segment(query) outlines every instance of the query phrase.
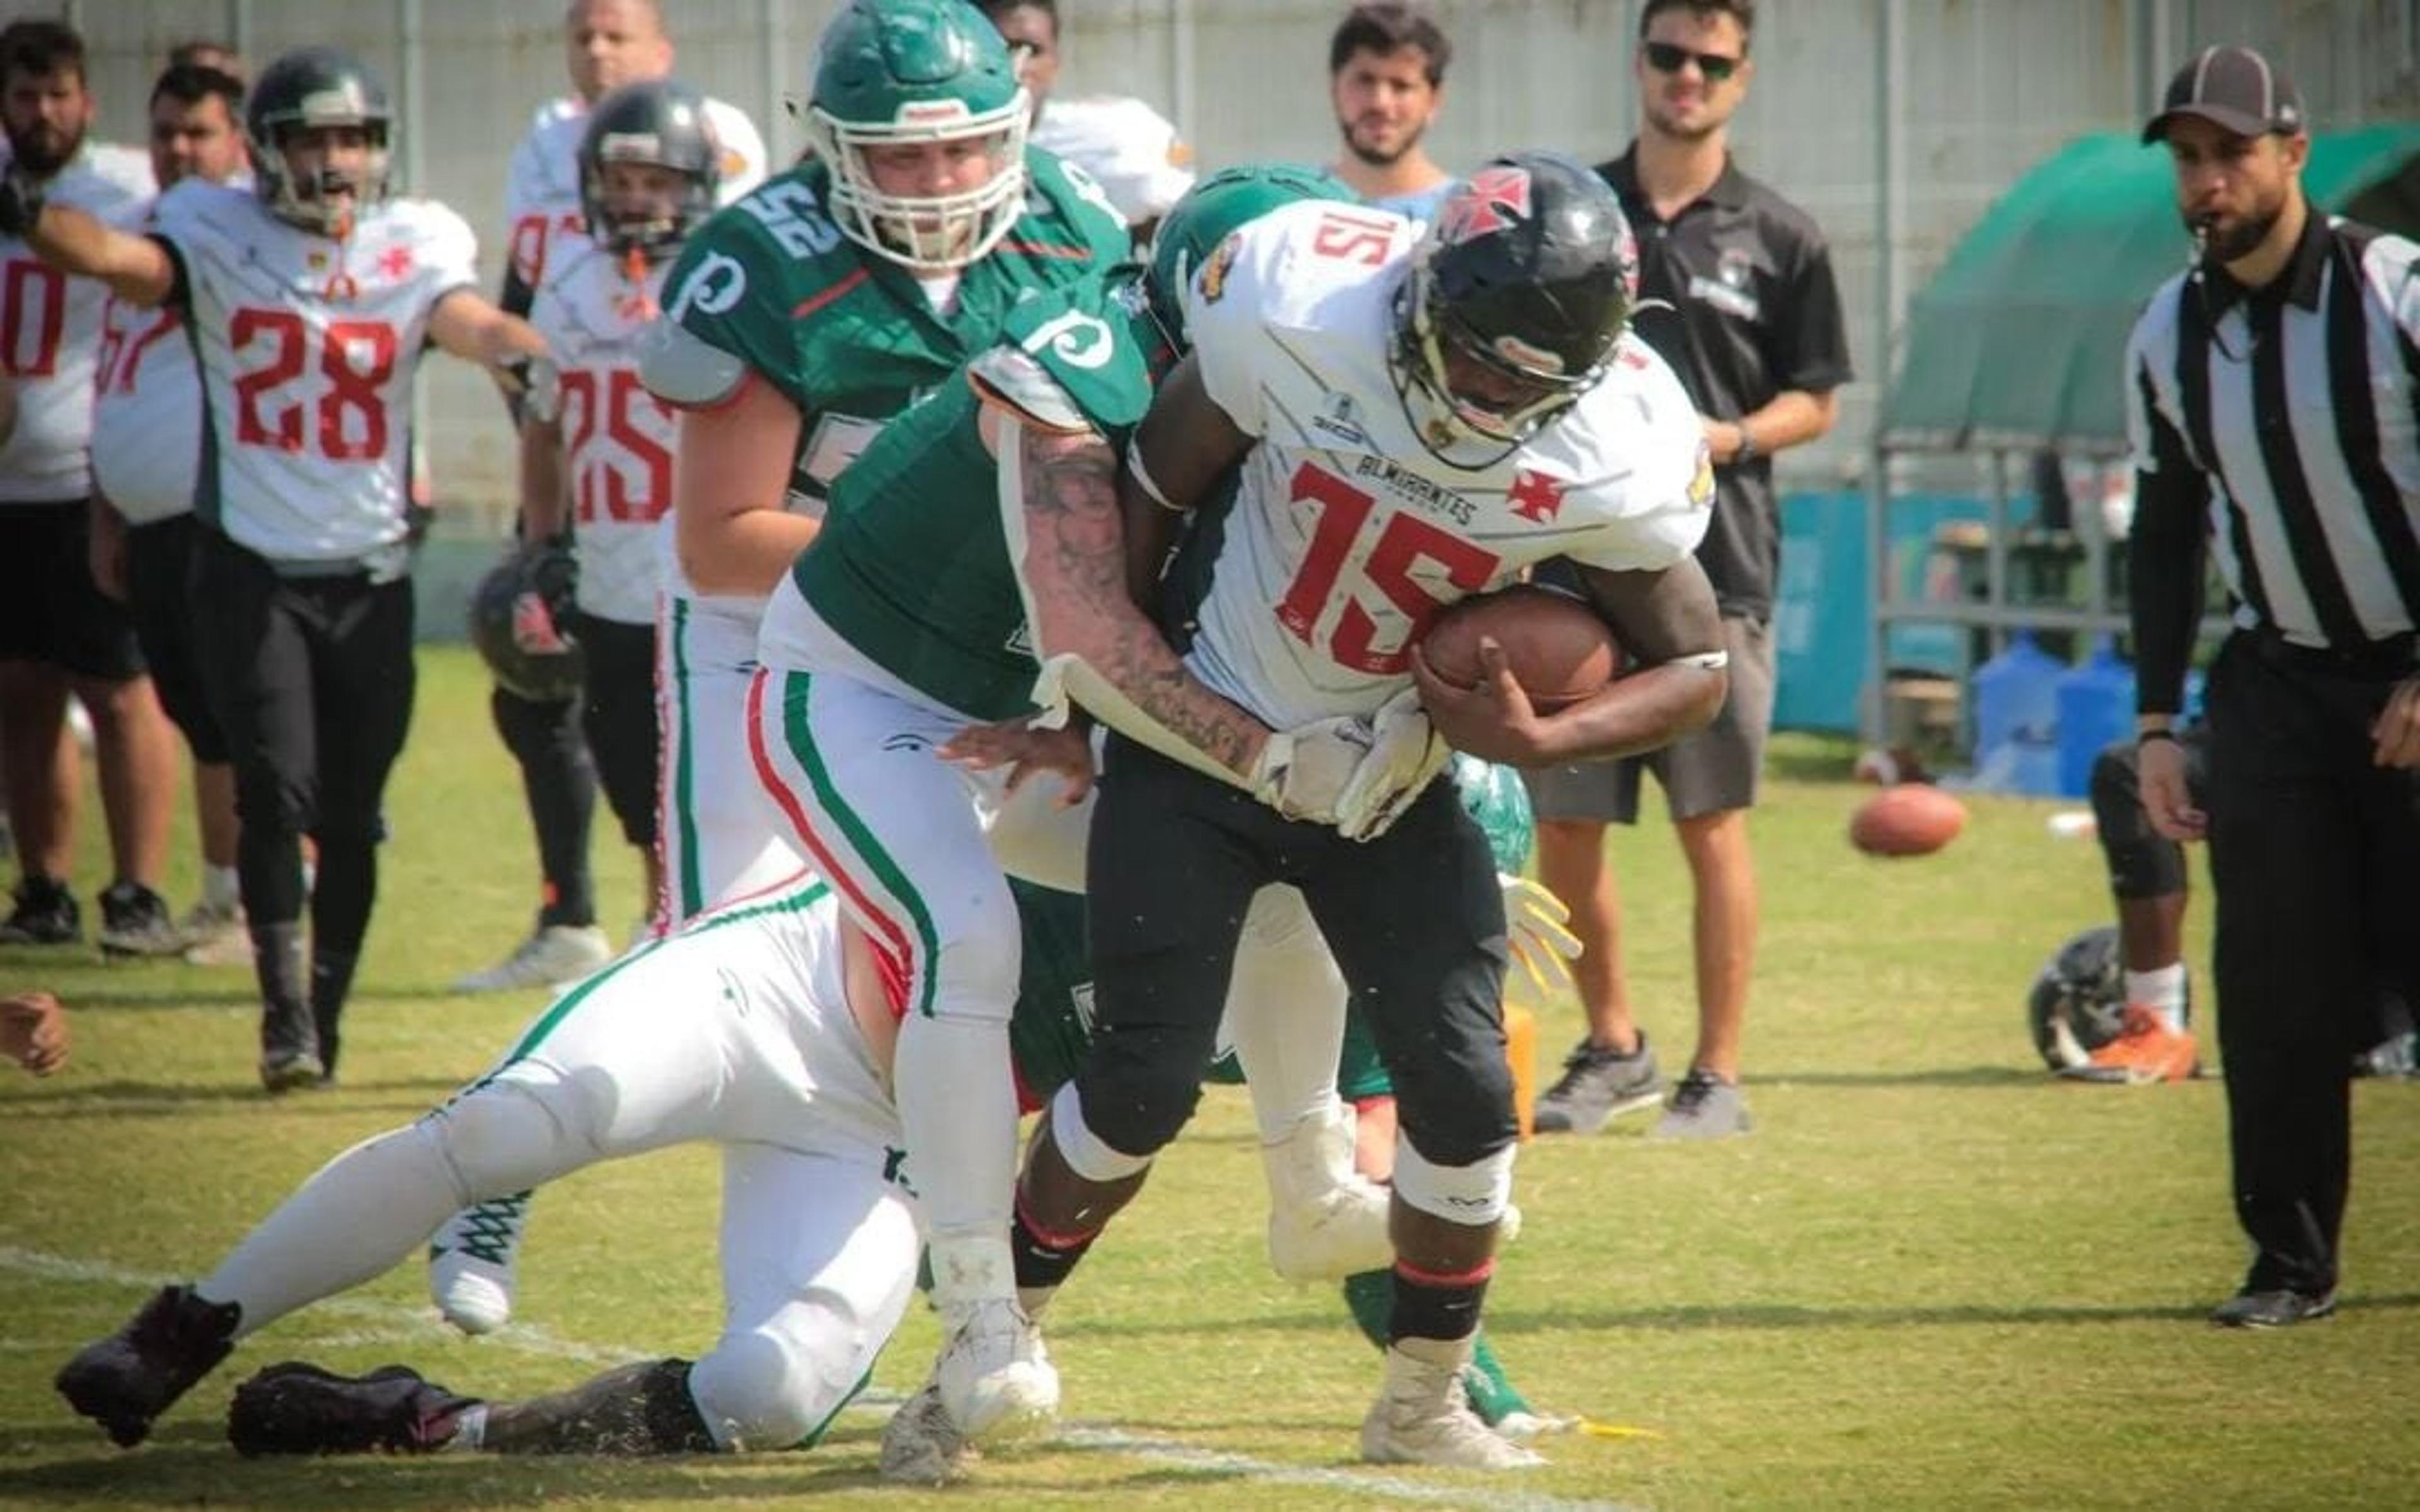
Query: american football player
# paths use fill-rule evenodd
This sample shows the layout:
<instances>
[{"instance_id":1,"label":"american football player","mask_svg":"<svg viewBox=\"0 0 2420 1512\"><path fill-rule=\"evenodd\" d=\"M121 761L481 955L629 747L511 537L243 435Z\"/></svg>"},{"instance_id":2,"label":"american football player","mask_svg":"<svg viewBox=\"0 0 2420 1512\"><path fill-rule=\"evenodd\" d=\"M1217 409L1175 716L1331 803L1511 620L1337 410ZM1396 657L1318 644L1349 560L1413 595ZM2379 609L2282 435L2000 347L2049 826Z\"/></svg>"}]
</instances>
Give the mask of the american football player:
<instances>
[{"instance_id":1,"label":"american football player","mask_svg":"<svg viewBox=\"0 0 2420 1512\"><path fill-rule=\"evenodd\" d=\"M1132 229L1137 247L1149 247L1158 223L1195 183L1191 151L1174 126L1144 100L1126 95L1063 96L1052 94L1060 64L1060 28L1057 0L976 0L1008 42L1032 102L1032 142L1078 165L1097 181Z\"/></svg>"},{"instance_id":2,"label":"american football player","mask_svg":"<svg viewBox=\"0 0 2420 1512\"><path fill-rule=\"evenodd\" d=\"M551 271L577 257L589 241L588 170L581 154L601 101L626 85L670 79L676 53L657 0L571 0L564 11L565 57L572 92L538 107L506 168L505 211L510 238L501 306L527 317ZM501 679L490 700L491 719L520 772L544 886L533 927L501 962L457 979L457 991L486 992L551 985L576 979L612 956L613 942L599 923L588 848L600 768L613 759L584 747L583 706L576 696L527 700ZM690 129L690 146L700 131L710 142L714 204L731 204L764 179L768 150L746 113L719 99L704 98ZM550 545L522 518L517 528L518 541L535 550Z\"/></svg>"},{"instance_id":3,"label":"american football player","mask_svg":"<svg viewBox=\"0 0 2420 1512\"><path fill-rule=\"evenodd\" d=\"M1162 610L1197 678L1276 726L1383 711L1413 694L1454 747L1492 760L1534 764L1647 748L1707 722L1725 697L1714 600L1690 554L1704 529L1712 482L1694 410L1668 368L1628 334L1630 233L1610 191L1583 166L1553 153L1519 152L1490 162L1450 198L1425 238L1399 218L1364 208L1307 204L1277 210L1236 232L1193 274L1187 315L1194 349L1161 386L1127 455L1128 521L1140 559L1241 463L1241 491L1169 573ZM1395 1087L1403 1134L1395 1168L1393 1343L1360 1443L1365 1458L1497 1468L1535 1461L1470 1414L1461 1392L1509 1190L1515 1128L1499 1011L1507 921L1482 837L1445 784L1428 784L1385 829L1367 835L1280 814L1113 731L1089 859L1100 1029L1082 1071L1055 1097L1019 1180L1016 1238L1031 1278L1068 1266L1142 1182L1154 1153L1188 1118L1211 1051L1240 902L1273 881L1300 887L1370 1024ZM1438 609L1559 555L1578 563L1585 591L1640 669L1558 715L1539 716L1491 646L1480 686L1461 690L1428 673L1414 642Z\"/></svg>"},{"instance_id":4,"label":"american football player","mask_svg":"<svg viewBox=\"0 0 2420 1512\"><path fill-rule=\"evenodd\" d=\"M545 348L536 332L475 293L472 233L443 206L388 194L388 147L395 123L382 82L364 62L336 48L311 47L285 54L260 74L245 113L256 179L248 190L188 177L160 198L150 236L130 234L43 198L40 186L13 172L0 183L0 227L20 232L49 266L101 281L131 306L179 308L197 352L210 428L196 509L206 528L196 549L194 629L212 705L225 720L239 790L240 882L263 1002L261 1080L274 1093L332 1075L342 1012L375 895L382 788L409 725L413 679L408 465L411 381L428 344L482 364L510 385ZM306 945L301 837L307 831L319 846Z\"/></svg>"}]
</instances>

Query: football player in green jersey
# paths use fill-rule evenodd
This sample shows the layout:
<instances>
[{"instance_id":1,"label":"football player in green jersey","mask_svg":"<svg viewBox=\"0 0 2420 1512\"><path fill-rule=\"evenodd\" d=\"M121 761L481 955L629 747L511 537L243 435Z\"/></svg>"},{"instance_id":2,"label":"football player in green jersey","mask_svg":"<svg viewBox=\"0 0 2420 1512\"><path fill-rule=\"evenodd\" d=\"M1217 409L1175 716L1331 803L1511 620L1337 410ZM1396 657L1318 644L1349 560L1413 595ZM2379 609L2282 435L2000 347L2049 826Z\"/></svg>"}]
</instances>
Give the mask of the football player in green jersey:
<instances>
[{"instance_id":1,"label":"football player in green jersey","mask_svg":"<svg viewBox=\"0 0 2420 1512\"><path fill-rule=\"evenodd\" d=\"M1371 824L1442 755L1417 711L1398 711L1385 726L1345 718L1279 733L1180 673L1175 656L1129 598L1113 483L1117 442L1148 405L1154 369L1170 359L1162 313L1175 285L1127 270L1013 311L998 344L896 422L835 485L828 519L767 607L749 705L755 766L793 837L882 952L907 1004L898 1057L899 1105L922 1175L945 1341L933 1385L951 1421L977 1437L1031 1428L1056 1410L1057 1380L1016 1291L1008 1235L1016 1111L1007 1033L1020 943L1006 872L1071 890L1081 887L1086 748L1080 732L1056 731L1050 765L1073 779L1055 809L1019 767L971 772L950 763L967 728L1077 703L1284 811ZM1170 217L1163 258L1204 255L1232 226L1280 203L1329 193L1310 175L1283 186L1255 181L1197 197L1200 215ZM1339 1002L1323 949L1292 894L1273 894L1254 931L1264 951L1290 944L1311 994Z\"/></svg>"},{"instance_id":2,"label":"football player in green jersey","mask_svg":"<svg viewBox=\"0 0 2420 1512\"><path fill-rule=\"evenodd\" d=\"M659 823L668 921L676 922L719 898L772 886L801 864L767 822L744 737L744 705L764 596L817 529L830 485L885 422L996 340L1008 311L1037 292L1071 284L1125 255L1122 221L1091 179L1024 146L1027 103L999 33L963 0L850 0L823 33L809 110L817 160L775 176L696 230L664 278L664 315L639 336L641 380L680 413L672 485L676 557L657 641L663 743ZM464 1218L430 1277L440 1307L461 1327L495 1327L508 1318L523 1211L507 1203ZM644 398L616 391L614 406Z\"/></svg>"}]
</instances>

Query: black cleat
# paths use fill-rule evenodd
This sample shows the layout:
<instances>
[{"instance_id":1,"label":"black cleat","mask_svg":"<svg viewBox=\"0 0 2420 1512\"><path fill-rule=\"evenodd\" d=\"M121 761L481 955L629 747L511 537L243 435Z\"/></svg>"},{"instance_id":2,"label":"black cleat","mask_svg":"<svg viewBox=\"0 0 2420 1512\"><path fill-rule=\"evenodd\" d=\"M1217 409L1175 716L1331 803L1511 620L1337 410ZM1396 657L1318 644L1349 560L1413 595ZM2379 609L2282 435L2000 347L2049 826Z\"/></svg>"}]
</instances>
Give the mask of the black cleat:
<instances>
[{"instance_id":1,"label":"black cleat","mask_svg":"<svg viewBox=\"0 0 2420 1512\"><path fill-rule=\"evenodd\" d=\"M74 943L81 938L81 915L76 900L62 881L28 873L14 892L14 907L7 918L0 921L0 945L51 945Z\"/></svg>"},{"instance_id":2,"label":"black cleat","mask_svg":"<svg viewBox=\"0 0 2420 1512\"><path fill-rule=\"evenodd\" d=\"M302 1362L286 1362L261 1370L236 1387L228 1412L227 1433L230 1443L243 1456L434 1452L453 1440L462 1412L479 1400L458 1396L403 1365L387 1365L362 1377L345 1377Z\"/></svg>"},{"instance_id":3,"label":"black cleat","mask_svg":"<svg viewBox=\"0 0 2420 1512\"><path fill-rule=\"evenodd\" d=\"M2214 1309L2210 1319L2216 1326L2256 1329L2283 1328L2333 1316L2337 1303L2334 1289L2316 1295L2283 1288L2258 1290L2246 1288Z\"/></svg>"},{"instance_id":4,"label":"black cleat","mask_svg":"<svg viewBox=\"0 0 2420 1512\"><path fill-rule=\"evenodd\" d=\"M144 885L121 879L98 896L103 923L97 941L105 956L176 956L191 943L187 934L174 920L163 897Z\"/></svg>"},{"instance_id":5,"label":"black cleat","mask_svg":"<svg viewBox=\"0 0 2420 1512\"><path fill-rule=\"evenodd\" d=\"M229 1353L241 1310L236 1304L212 1304L197 1297L189 1287L168 1287L157 1293L119 1331L83 1349L55 1375L54 1385L79 1414L97 1421L119 1447L133 1447L147 1436L153 1421Z\"/></svg>"}]
</instances>

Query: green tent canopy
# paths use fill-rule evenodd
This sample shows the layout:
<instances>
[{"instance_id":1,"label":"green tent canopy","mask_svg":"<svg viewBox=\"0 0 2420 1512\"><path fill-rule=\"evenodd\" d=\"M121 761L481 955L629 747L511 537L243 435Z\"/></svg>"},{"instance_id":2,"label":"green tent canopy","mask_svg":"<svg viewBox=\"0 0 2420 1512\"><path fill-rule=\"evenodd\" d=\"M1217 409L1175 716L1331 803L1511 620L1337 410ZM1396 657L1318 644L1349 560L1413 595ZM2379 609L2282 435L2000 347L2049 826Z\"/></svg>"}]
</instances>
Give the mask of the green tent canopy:
<instances>
[{"instance_id":1,"label":"green tent canopy","mask_svg":"<svg viewBox=\"0 0 2420 1512\"><path fill-rule=\"evenodd\" d=\"M2144 301L2185 262L2189 248L2177 213L2168 154L2130 135L2100 134L2078 140L2036 167L1993 205L1912 305L1899 370L1885 404L1882 440L1890 449L2026 448L2052 443L2105 453L2123 446L2122 367L2126 342ZM2420 124L2402 123L2315 136L2303 181L2314 206L2409 234L2420 230Z\"/></svg>"}]
</instances>

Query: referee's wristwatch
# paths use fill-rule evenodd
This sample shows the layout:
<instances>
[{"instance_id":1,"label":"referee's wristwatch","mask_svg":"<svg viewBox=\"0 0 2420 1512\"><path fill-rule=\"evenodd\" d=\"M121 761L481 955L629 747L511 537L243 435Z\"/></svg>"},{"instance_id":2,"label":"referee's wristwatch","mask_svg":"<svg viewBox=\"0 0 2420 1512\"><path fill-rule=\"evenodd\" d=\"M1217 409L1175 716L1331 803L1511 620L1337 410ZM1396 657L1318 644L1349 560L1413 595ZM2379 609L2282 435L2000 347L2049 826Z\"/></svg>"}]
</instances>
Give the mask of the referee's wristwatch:
<instances>
[{"instance_id":1,"label":"referee's wristwatch","mask_svg":"<svg viewBox=\"0 0 2420 1512\"><path fill-rule=\"evenodd\" d=\"M1728 465L1737 467L1748 465L1761 452L1753 434L1744 422L1734 421L1733 425L1738 438L1734 453Z\"/></svg>"}]
</instances>

